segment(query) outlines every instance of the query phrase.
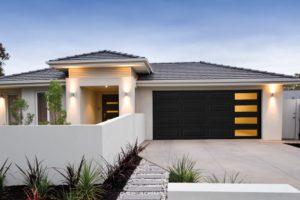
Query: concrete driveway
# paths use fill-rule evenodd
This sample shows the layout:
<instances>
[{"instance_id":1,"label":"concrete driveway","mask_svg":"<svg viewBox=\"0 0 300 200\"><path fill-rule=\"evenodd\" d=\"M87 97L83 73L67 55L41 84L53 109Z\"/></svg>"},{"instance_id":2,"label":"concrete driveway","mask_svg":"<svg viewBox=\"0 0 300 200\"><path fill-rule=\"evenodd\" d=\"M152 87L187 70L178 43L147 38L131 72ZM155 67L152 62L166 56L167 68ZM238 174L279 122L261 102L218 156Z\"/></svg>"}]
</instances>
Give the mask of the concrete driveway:
<instances>
[{"instance_id":1,"label":"concrete driveway","mask_svg":"<svg viewBox=\"0 0 300 200\"><path fill-rule=\"evenodd\" d=\"M300 189L300 149L289 145L286 145L281 142L267 142L259 140L165 140L163 141L147 141L150 143L146 150L140 154L141 156L150 161L164 168L168 168L171 164L175 162L177 158L187 155L197 162L196 166L206 175L210 174L214 174L220 177L224 176L225 171L229 174L235 172L239 172L245 183L286 183Z\"/></svg>"}]
</instances>

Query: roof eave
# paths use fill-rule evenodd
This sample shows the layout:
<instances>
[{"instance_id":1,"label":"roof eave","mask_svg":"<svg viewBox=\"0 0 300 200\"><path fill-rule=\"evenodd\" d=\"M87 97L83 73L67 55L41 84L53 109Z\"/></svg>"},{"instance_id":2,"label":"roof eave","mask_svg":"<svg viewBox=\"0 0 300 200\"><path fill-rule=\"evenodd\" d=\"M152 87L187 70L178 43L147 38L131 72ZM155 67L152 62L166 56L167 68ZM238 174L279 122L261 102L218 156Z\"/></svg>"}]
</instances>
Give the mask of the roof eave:
<instances>
[{"instance_id":1,"label":"roof eave","mask_svg":"<svg viewBox=\"0 0 300 200\"><path fill-rule=\"evenodd\" d=\"M27 87L44 86L48 86L52 80L27 80L25 81L5 81L1 82L0 80L0 88L8 88L23 87ZM54 81L58 81L59 82L63 85L65 85L65 79L54 79Z\"/></svg>"},{"instance_id":2,"label":"roof eave","mask_svg":"<svg viewBox=\"0 0 300 200\"><path fill-rule=\"evenodd\" d=\"M47 62L48 65L53 68L58 69L67 69L75 66L82 65L91 65L89 66L90 68L92 64L117 64L121 66L123 65L126 66L130 66L130 64L133 64L133 66L131 67L135 68L139 66L134 66L134 64L143 63L143 66L145 66L145 71L144 69L145 74L151 74L153 71L150 64L146 58L129 58L127 59L104 59L84 60L65 60L59 61L51 60ZM95 65L91 67L96 67L96 65Z\"/></svg>"},{"instance_id":3,"label":"roof eave","mask_svg":"<svg viewBox=\"0 0 300 200\"><path fill-rule=\"evenodd\" d=\"M229 79L207 80L138 80L137 82L137 86L141 87L166 86L176 86L174 87L181 86L220 86L239 85L244 85L242 86L251 85L255 85L274 84L291 85L296 84L300 84L300 79L291 79L287 78L277 79L272 78L274 79L234 79L236 80Z\"/></svg>"}]
</instances>

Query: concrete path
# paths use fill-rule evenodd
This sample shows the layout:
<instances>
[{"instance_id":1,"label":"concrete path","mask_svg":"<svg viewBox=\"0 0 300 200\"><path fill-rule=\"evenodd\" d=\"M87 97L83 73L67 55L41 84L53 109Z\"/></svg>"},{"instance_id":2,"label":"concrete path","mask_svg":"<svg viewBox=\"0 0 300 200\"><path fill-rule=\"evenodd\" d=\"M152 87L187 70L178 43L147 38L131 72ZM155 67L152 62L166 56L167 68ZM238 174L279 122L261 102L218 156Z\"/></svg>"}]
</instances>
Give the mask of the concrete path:
<instances>
[{"instance_id":1,"label":"concrete path","mask_svg":"<svg viewBox=\"0 0 300 200\"><path fill-rule=\"evenodd\" d=\"M144 199L151 200L166 200L167 198L168 172L160 167L143 159L133 173L127 183L117 200L146 200Z\"/></svg>"},{"instance_id":2,"label":"concrete path","mask_svg":"<svg viewBox=\"0 0 300 200\"><path fill-rule=\"evenodd\" d=\"M202 171L204 175L214 174L219 177L223 177L225 172L228 174L239 172L241 177L245 183L280 183L289 184L299 189L300 189L300 148L293 147L288 145L282 144L282 142L266 142L259 140L170 140L166 140L162 141L149 141L150 145L141 154L142 157L164 168L167 168L179 158L185 155L187 155L197 162L196 167Z\"/></svg>"}]
</instances>

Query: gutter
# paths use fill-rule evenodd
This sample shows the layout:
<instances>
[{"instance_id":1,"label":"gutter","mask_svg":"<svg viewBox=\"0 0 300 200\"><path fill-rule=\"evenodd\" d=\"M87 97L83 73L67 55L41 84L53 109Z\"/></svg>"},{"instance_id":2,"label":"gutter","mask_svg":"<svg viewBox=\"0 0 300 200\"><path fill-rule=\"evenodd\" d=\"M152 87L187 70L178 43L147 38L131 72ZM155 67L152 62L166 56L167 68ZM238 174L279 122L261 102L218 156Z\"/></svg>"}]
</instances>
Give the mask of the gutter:
<instances>
[{"instance_id":1,"label":"gutter","mask_svg":"<svg viewBox=\"0 0 300 200\"><path fill-rule=\"evenodd\" d=\"M294 79L284 78L282 79L239 79L231 80L233 79L211 80L144 80L146 81L138 80L135 84L139 87L143 87L164 86L175 86L173 87L182 86L220 86L241 85L255 85L274 84L278 84L289 85L298 84L300 83L300 79Z\"/></svg>"},{"instance_id":2,"label":"gutter","mask_svg":"<svg viewBox=\"0 0 300 200\"><path fill-rule=\"evenodd\" d=\"M25 81L5 81L1 82L0 80L0 88L9 88L22 87L26 87L43 86L48 86L52 80L27 80ZM63 85L65 85L66 80L54 80L59 82Z\"/></svg>"}]
</instances>

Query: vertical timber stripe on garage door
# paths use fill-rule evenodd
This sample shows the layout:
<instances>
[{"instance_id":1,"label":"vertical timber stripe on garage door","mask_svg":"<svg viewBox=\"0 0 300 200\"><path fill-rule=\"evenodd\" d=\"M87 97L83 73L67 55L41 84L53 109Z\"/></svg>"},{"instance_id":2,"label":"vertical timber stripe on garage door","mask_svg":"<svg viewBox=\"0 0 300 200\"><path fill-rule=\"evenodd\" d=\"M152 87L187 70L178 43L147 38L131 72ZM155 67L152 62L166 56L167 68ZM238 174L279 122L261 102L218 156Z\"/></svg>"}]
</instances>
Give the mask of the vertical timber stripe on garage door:
<instances>
[{"instance_id":1,"label":"vertical timber stripe on garage door","mask_svg":"<svg viewBox=\"0 0 300 200\"><path fill-rule=\"evenodd\" d=\"M222 139L245 138L260 138L261 132L261 91L257 90L230 91L226 90L222 90L218 91L153 91L153 123L154 139ZM241 93L250 94L256 93L257 98L239 99Z\"/></svg>"}]
</instances>

